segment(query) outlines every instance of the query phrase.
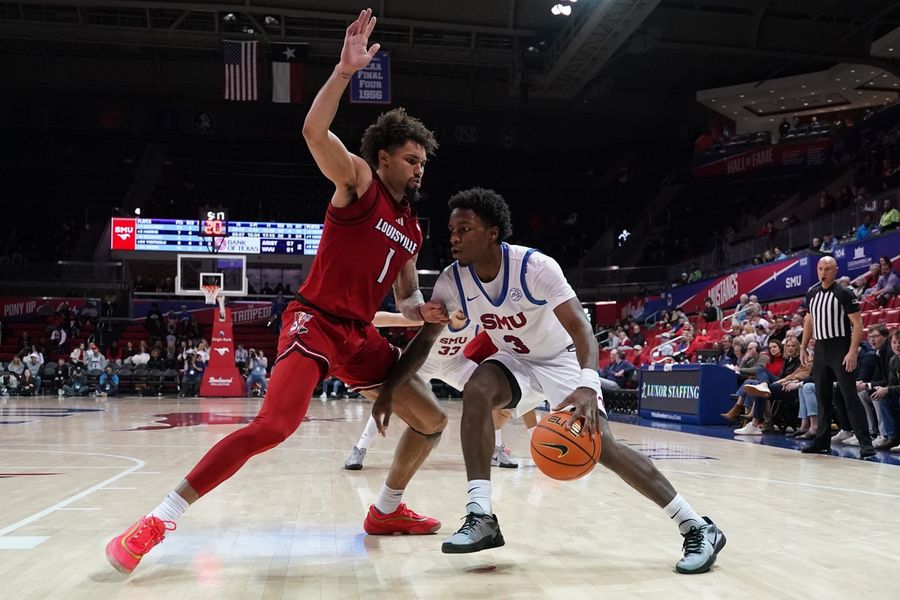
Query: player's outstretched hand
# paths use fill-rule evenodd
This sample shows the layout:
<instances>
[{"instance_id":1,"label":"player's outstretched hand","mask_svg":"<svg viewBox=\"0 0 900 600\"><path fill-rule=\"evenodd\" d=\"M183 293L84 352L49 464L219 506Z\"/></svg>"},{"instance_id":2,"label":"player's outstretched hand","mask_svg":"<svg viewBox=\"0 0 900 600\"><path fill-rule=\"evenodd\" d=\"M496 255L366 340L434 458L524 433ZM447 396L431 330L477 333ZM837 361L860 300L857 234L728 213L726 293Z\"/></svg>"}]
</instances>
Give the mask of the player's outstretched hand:
<instances>
[{"instance_id":1,"label":"player's outstretched hand","mask_svg":"<svg viewBox=\"0 0 900 600\"><path fill-rule=\"evenodd\" d=\"M380 44L376 43L369 48L368 41L376 23L376 17L372 16L372 9L364 9L359 16L346 30L340 61L340 68L342 73L350 74L366 67L380 48Z\"/></svg>"},{"instance_id":2,"label":"player's outstretched hand","mask_svg":"<svg viewBox=\"0 0 900 600\"><path fill-rule=\"evenodd\" d=\"M431 323L440 323L445 324L449 322L450 318L446 306L438 300L431 300L421 305L419 310L424 321Z\"/></svg>"},{"instance_id":3,"label":"player's outstretched hand","mask_svg":"<svg viewBox=\"0 0 900 600\"><path fill-rule=\"evenodd\" d=\"M392 412L392 399L393 391L385 384L381 389L372 409L372 415L375 421L378 432L385 437L386 432Z\"/></svg>"},{"instance_id":4,"label":"player's outstretched hand","mask_svg":"<svg viewBox=\"0 0 900 600\"><path fill-rule=\"evenodd\" d=\"M581 430L581 434L585 434L592 435L599 432L600 427L597 394L594 390L584 387L578 387L570 394L557 406L550 409L554 412L564 410L568 407L575 407L569 419L565 424L565 428L570 428L573 424L583 422Z\"/></svg>"}]
</instances>

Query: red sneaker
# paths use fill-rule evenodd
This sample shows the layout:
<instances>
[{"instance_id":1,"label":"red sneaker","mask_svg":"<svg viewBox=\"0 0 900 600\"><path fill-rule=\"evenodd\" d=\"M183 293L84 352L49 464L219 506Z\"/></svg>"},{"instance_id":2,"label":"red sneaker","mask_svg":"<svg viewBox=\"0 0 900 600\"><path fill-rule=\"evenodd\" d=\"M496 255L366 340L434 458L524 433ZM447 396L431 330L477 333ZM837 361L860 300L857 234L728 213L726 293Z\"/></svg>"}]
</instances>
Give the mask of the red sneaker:
<instances>
[{"instance_id":1,"label":"red sneaker","mask_svg":"<svg viewBox=\"0 0 900 600\"><path fill-rule=\"evenodd\" d=\"M385 514L379 511L374 505L370 506L364 524L364 530L370 535L387 535L400 534L421 535L435 533L441 526L440 521L416 513L408 508L405 503L401 503L395 512Z\"/></svg>"},{"instance_id":2,"label":"red sneaker","mask_svg":"<svg viewBox=\"0 0 900 600\"><path fill-rule=\"evenodd\" d=\"M110 564L119 572L127 574L132 572L146 553L164 540L166 531L174 530L176 526L174 522L161 520L153 516L148 515L143 517L123 534L112 539L106 546L106 556Z\"/></svg>"}]
</instances>

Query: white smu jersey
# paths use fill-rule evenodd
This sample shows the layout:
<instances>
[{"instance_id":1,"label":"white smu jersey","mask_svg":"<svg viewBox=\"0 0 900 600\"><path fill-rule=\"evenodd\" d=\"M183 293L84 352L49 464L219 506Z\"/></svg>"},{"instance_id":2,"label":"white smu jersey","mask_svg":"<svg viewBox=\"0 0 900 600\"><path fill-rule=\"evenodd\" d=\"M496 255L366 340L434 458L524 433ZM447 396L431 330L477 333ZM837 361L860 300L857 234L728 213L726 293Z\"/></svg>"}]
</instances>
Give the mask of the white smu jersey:
<instances>
[{"instance_id":1,"label":"white smu jersey","mask_svg":"<svg viewBox=\"0 0 900 600\"><path fill-rule=\"evenodd\" d=\"M435 285L432 298L442 301L450 313L460 308L470 320L485 330L499 350L505 350L526 361L545 361L555 357L573 343L571 338L554 313L555 307L576 296L556 261L534 249L501 243L502 257L500 273L492 282L481 282L472 266L464 267L455 262L443 271Z\"/></svg>"},{"instance_id":2,"label":"white smu jersey","mask_svg":"<svg viewBox=\"0 0 900 600\"><path fill-rule=\"evenodd\" d=\"M442 375L449 372L453 372L459 364L471 362L464 355L464 347L478 334L479 326L474 321L468 320L462 328L454 330L448 323L437 339L419 372L425 379L440 379L448 383Z\"/></svg>"}]
</instances>

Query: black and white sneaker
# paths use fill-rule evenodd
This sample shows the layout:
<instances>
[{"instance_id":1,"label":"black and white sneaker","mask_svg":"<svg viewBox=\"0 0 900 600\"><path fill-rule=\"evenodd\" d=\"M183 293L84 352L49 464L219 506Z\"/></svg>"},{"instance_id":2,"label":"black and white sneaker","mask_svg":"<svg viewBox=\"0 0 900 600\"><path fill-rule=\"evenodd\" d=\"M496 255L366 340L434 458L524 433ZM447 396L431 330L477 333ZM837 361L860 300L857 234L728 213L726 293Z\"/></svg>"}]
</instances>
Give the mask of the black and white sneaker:
<instances>
[{"instance_id":1,"label":"black and white sneaker","mask_svg":"<svg viewBox=\"0 0 900 600\"><path fill-rule=\"evenodd\" d=\"M461 528L442 544L442 553L471 553L503 546L505 542L499 527L497 516L469 512Z\"/></svg>"},{"instance_id":2,"label":"black and white sneaker","mask_svg":"<svg viewBox=\"0 0 900 600\"><path fill-rule=\"evenodd\" d=\"M695 574L707 572L715 563L717 555L727 543L724 535L708 517L703 517L705 524L699 527L692 526L687 534L684 534L683 550L684 556L676 563L676 572L683 574Z\"/></svg>"},{"instance_id":3,"label":"black and white sneaker","mask_svg":"<svg viewBox=\"0 0 900 600\"><path fill-rule=\"evenodd\" d=\"M365 458L367 450L364 448L359 448L354 446L344 464L344 468L347 470L361 470L363 467L363 462Z\"/></svg>"}]
</instances>

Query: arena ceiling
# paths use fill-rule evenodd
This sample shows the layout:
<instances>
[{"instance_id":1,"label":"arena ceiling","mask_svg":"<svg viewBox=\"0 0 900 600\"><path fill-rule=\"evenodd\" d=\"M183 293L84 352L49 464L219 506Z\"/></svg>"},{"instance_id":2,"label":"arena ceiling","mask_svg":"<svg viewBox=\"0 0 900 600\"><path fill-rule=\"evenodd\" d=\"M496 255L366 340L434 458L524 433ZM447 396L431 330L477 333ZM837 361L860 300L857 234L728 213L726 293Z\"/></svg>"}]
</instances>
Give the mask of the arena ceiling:
<instances>
[{"instance_id":1,"label":"arena ceiling","mask_svg":"<svg viewBox=\"0 0 900 600\"><path fill-rule=\"evenodd\" d=\"M676 121L697 110L696 91L817 71L842 63L868 64L896 74L897 62L889 57L872 56L872 44L900 28L900 3L888 0L582 0L573 3L571 16L554 16L550 9L558 0L374 0L370 2L351 0L247 0L243 2L144 0L94 0L82 2L0 2L0 54L61 55L160 61L203 60L221 62L221 38L256 38L266 41L308 42L310 62L329 66L338 54L345 26L363 8L371 4L380 21L375 37L391 54L396 77L453 79L472 89L471 104L545 109L552 108ZM473 91L486 81L505 93L478 94Z\"/></svg>"}]
</instances>

